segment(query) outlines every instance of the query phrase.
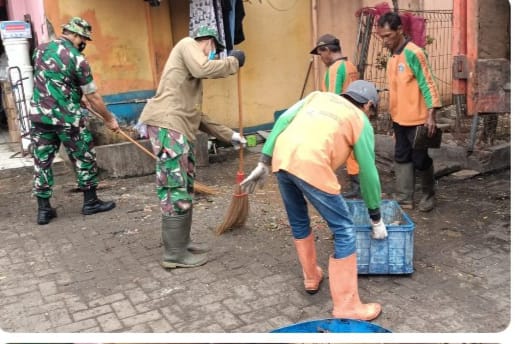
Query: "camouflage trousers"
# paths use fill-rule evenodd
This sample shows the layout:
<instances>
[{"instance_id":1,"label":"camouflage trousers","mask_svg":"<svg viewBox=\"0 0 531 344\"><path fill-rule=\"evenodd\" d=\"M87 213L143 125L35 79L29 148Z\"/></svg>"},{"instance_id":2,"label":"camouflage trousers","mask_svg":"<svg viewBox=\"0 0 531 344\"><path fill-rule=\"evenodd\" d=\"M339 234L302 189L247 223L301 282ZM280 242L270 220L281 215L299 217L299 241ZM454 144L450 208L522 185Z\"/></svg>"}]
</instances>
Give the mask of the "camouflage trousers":
<instances>
[{"instance_id":1,"label":"camouflage trousers","mask_svg":"<svg viewBox=\"0 0 531 344\"><path fill-rule=\"evenodd\" d=\"M193 190L195 178L195 158L193 146L184 135L178 132L164 128L151 126L147 126L149 136L154 154L158 157L156 164L156 187L157 195L160 201L160 208L163 215L170 216L180 215L187 212L191 209L193 200Z\"/></svg>"},{"instance_id":2,"label":"camouflage trousers","mask_svg":"<svg viewBox=\"0 0 531 344\"><path fill-rule=\"evenodd\" d=\"M97 172L97 167L95 157L94 145L91 133L85 126L79 127L67 127L36 123L32 122L30 131L32 143L34 147L32 152L34 163L34 172L33 195L42 198L49 198L53 195L54 177L52 167L53 160L60 147L61 143L63 144L70 160L74 164L77 177L77 184L79 189L83 190L87 190L98 185Z\"/></svg>"}]
</instances>

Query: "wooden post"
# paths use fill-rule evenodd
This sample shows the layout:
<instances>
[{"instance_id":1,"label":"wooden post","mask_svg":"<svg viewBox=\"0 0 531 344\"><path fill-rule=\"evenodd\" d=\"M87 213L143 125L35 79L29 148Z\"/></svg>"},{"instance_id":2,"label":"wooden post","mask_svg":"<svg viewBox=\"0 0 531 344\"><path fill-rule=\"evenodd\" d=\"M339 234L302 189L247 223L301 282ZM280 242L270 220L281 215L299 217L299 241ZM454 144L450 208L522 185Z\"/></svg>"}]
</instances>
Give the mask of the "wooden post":
<instances>
[{"instance_id":1,"label":"wooden post","mask_svg":"<svg viewBox=\"0 0 531 344\"><path fill-rule=\"evenodd\" d=\"M19 123L18 112L16 108L15 102L11 86L9 82L1 82L2 94L2 102L3 106L6 116L9 134L10 140L12 142L21 142L21 136Z\"/></svg>"}]
</instances>

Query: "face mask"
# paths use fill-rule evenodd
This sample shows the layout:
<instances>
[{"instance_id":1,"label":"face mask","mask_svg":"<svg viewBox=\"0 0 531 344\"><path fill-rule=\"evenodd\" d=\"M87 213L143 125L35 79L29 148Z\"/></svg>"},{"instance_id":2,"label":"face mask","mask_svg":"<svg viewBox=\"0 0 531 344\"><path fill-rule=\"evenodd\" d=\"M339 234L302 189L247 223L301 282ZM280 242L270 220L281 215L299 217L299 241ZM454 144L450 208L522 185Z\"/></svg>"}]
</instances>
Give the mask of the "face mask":
<instances>
[{"instance_id":1,"label":"face mask","mask_svg":"<svg viewBox=\"0 0 531 344\"><path fill-rule=\"evenodd\" d=\"M209 54L208 57L209 60L214 60L215 58L216 52L215 45L216 44L212 43L212 39L210 42L211 42L211 49L212 49Z\"/></svg>"},{"instance_id":2,"label":"face mask","mask_svg":"<svg viewBox=\"0 0 531 344\"><path fill-rule=\"evenodd\" d=\"M86 43L84 42L82 42L79 44L78 51L81 52L85 49L86 45Z\"/></svg>"}]
</instances>

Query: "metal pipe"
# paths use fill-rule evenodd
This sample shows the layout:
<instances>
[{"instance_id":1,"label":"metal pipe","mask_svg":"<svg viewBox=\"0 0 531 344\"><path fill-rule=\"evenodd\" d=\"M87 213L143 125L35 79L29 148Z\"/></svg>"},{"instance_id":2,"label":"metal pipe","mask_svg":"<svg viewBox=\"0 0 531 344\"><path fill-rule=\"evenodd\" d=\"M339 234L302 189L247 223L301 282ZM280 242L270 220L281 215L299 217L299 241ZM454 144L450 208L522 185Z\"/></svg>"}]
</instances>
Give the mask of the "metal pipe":
<instances>
[{"instance_id":1,"label":"metal pipe","mask_svg":"<svg viewBox=\"0 0 531 344\"><path fill-rule=\"evenodd\" d=\"M145 103L149 100L147 99L130 99L132 100L128 100L112 102L104 103L107 105L113 105L126 104L130 104L134 103L135 104L141 103Z\"/></svg>"},{"instance_id":2,"label":"metal pipe","mask_svg":"<svg viewBox=\"0 0 531 344\"><path fill-rule=\"evenodd\" d=\"M467 149L467 154L469 155L473 153L477 135L477 133L479 118L478 114L476 113L473 118L470 134L470 141L469 145Z\"/></svg>"}]
</instances>

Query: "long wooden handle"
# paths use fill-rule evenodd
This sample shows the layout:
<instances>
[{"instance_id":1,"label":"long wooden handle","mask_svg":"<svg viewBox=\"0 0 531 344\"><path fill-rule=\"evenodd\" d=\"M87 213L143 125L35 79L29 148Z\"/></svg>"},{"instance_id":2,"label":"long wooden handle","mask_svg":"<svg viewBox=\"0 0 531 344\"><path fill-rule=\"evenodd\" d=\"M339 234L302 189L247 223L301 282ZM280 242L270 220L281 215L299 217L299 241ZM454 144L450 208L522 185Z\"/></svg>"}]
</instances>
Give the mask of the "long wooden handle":
<instances>
[{"instance_id":1,"label":"long wooden handle","mask_svg":"<svg viewBox=\"0 0 531 344\"><path fill-rule=\"evenodd\" d=\"M147 154L155 160L157 160L157 157L143 146L124 132L119 127L118 132L128 140L139 148L145 153ZM194 190L206 194L210 194L212 195L217 193L217 191L199 182L195 181L194 184ZM87 108L88 111L97 117L104 120L103 116L92 109Z\"/></svg>"},{"instance_id":2,"label":"long wooden handle","mask_svg":"<svg viewBox=\"0 0 531 344\"><path fill-rule=\"evenodd\" d=\"M145 153L150 156L155 160L157 160L157 157L143 146L124 132L122 129L118 128L118 133L122 135L124 137L129 141L134 144ZM104 120L103 116L92 109L88 108L86 109L94 115L103 120Z\"/></svg>"},{"instance_id":3,"label":"long wooden handle","mask_svg":"<svg viewBox=\"0 0 531 344\"><path fill-rule=\"evenodd\" d=\"M239 133L241 138L243 138L243 121L242 98L241 75L241 71L238 71L237 76L237 88L238 96L237 94L238 104L238 117ZM239 171L242 175L243 173L243 154L244 148L243 143L240 143L239 160Z\"/></svg>"}]
</instances>

